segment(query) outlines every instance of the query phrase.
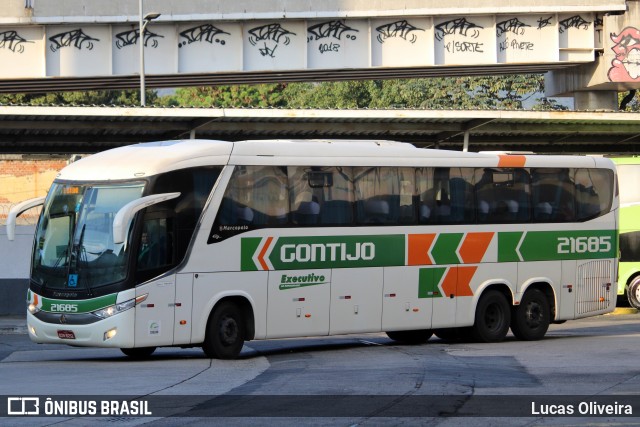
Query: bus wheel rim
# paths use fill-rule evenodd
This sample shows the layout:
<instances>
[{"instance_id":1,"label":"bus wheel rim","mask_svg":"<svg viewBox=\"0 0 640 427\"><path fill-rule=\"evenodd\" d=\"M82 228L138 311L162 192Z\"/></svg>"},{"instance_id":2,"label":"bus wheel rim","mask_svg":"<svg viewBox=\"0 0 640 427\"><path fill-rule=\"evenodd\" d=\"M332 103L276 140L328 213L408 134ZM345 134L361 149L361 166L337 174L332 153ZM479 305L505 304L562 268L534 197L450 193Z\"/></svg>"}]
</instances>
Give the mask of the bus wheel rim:
<instances>
[{"instance_id":1,"label":"bus wheel rim","mask_svg":"<svg viewBox=\"0 0 640 427\"><path fill-rule=\"evenodd\" d=\"M525 321L528 327L532 328L536 328L541 325L542 315L542 308L538 303L531 302L526 306L525 311Z\"/></svg>"},{"instance_id":2,"label":"bus wheel rim","mask_svg":"<svg viewBox=\"0 0 640 427\"><path fill-rule=\"evenodd\" d=\"M220 336L222 343L228 345L232 344L236 342L238 337L238 327L237 323L234 318L228 316L221 319L220 326Z\"/></svg>"}]
</instances>

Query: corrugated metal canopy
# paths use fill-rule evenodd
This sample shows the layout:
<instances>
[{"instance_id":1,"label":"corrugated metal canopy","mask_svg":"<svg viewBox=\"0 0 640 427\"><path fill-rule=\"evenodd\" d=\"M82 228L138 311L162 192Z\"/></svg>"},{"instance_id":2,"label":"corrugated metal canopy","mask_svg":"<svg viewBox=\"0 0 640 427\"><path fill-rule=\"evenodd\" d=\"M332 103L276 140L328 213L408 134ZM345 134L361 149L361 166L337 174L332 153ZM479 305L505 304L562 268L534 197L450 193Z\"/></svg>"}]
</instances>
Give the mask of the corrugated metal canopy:
<instances>
[{"instance_id":1,"label":"corrugated metal canopy","mask_svg":"<svg viewBox=\"0 0 640 427\"><path fill-rule=\"evenodd\" d=\"M634 153L640 151L640 114L619 112L557 112L474 110L336 110L161 108L83 106L79 107L48 106L0 106L0 153L90 153L137 142L195 137L199 138L228 140L289 138L384 139L411 142L417 146L461 150L467 133L470 151L493 150L528 151L543 153Z\"/></svg>"}]
</instances>

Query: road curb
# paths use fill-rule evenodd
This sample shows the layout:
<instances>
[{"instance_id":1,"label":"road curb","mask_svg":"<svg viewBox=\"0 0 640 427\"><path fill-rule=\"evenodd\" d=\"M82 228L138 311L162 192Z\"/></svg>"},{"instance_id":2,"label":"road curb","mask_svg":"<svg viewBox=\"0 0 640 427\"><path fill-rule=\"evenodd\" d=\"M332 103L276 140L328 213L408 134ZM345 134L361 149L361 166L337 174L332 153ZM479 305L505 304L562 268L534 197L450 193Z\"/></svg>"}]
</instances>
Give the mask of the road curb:
<instances>
[{"instance_id":1,"label":"road curb","mask_svg":"<svg viewBox=\"0 0 640 427\"><path fill-rule=\"evenodd\" d=\"M637 314L638 310L634 308L630 307L617 307L611 314L615 315L630 314Z\"/></svg>"}]
</instances>

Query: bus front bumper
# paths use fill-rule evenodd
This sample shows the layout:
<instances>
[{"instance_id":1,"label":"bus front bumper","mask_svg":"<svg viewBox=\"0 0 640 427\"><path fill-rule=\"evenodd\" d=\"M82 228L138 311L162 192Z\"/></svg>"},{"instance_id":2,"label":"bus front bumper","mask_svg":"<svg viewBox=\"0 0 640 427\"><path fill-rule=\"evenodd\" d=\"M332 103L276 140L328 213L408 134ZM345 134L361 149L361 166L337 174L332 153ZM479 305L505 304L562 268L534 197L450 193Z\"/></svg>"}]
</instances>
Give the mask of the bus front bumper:
<instances>
[{"instance_id":1,"label":"bus front bumper","mask_svg":"<svg viewBox=\"0 0 640 427\"><path fill-rule=\"evenodd\" d=\"M75 346L121 348L130 348L134 346L134 332L135 310L131 309L93 323L80 325L66 323L62 314L60 323L51 323L42 321L27 310L27 323L29 336L32 341L38 343L65 344ZM67 319L73 315L66 315Z\"/></svg>"}]
</instances>

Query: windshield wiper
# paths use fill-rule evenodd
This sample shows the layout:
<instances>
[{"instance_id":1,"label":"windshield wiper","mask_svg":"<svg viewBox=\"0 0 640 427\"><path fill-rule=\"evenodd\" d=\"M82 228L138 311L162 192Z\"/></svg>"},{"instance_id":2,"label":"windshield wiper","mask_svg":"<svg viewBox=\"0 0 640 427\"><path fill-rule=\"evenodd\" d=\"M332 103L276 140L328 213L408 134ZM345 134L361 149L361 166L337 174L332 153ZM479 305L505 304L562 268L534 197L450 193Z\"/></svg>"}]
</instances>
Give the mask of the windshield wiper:
<instances>
[{"instance_id":1,"label":"windshield wiper","mask_svg":"<svg viewBox=\"0 0 640 427\"><path fill-rule=\"evenodd\" d=\"M74 243L72 253L73 259L70 263L69 273L68 276L68 281L72 270L71 265L73 265L73 270L76 277L76 280L80 280L80 268L82 261L85 261L85 266L86 280L83 280L84 287L87 292L88 296L92 296L91 286L89 282L90 280L90 269L87 264L88 264L85 250L83 245L86 227L86 223L83 224L78 243ZM85 255L83 260L83 254Z\"/></svg>"}]
</instances>

